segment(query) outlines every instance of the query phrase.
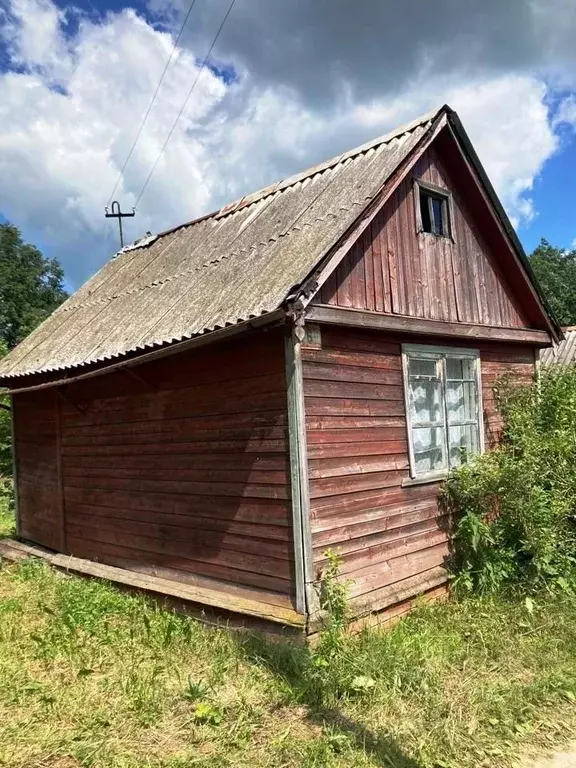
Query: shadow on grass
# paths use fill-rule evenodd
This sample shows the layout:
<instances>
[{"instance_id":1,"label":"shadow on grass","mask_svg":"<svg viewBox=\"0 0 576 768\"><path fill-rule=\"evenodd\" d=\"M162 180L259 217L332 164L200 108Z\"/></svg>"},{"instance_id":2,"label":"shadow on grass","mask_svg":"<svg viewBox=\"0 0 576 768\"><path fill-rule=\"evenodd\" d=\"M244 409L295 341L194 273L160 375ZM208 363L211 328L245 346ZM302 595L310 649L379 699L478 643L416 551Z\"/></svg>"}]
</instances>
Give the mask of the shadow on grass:
<instances>
[{"instance_id":1,"label":"shadow on grass","mask_svg":"<svg viewBox=\"0 0 576 768\"><path fill-rule=\"evenodd\" d=\"M281 640L269 640L261 635L248 635L242 639L242 650L248 660L264 666L290 688L297 700L307 708L307 719L315 725L329 728L333 734L341 735L376 761L378 765L388 768L421 768L421 764L406 754L393 737L384 730L376 732L355 720L337 708L324 706L318 699L317 694L311 689L305 674L311 662L311 654L309 648L295 643Z\"/></svg>"}]
</instances>

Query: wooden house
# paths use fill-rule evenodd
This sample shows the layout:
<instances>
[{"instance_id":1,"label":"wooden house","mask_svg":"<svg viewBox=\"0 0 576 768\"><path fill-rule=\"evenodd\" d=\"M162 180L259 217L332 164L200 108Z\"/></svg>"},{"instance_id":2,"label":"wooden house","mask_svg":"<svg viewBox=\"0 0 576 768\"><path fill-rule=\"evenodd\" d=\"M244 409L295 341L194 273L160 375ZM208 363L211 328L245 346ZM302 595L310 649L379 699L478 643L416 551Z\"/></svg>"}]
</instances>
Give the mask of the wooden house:
<instances>
[{"instance_id":1,"label":"wooden house","mask_svg":"<svg viewBox=\"0 0 576 768\"><path fill-rule=\"evenodd\" d=\"M506 368L527 379L533 376L536 353L561 334L540 292L520 244L456 114L446 106L394 132L244 198L213 213L123 249L0 363L0 381L12 394L19 538L54 552L53 562L159 592L292 626L313 628L318 611L318 583L328 547L340 552L354 616L389 610L445 583L448 527L436 500L440 480L469 453L485 450L498 435L499 422L490 385Z\"/></svg>"}]
</instances>

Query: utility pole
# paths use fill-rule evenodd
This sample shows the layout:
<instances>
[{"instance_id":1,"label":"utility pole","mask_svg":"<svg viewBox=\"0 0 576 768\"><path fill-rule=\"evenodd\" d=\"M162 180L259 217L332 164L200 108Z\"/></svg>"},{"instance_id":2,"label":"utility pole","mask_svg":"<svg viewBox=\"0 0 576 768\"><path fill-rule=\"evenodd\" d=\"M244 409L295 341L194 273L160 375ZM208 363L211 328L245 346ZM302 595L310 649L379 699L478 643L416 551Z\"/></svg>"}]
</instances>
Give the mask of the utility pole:
<instances>
[{"instance_id":1,"label":"utility pole","mask_svg":"<svg viewBox=\"0 0 576 768\"><path fill-rule=\"evenodd\" d=\"M127 217L135 217L135 208L133 208L131 213L127 213L121 212L120 205L117 200L111 203L111 211L110 213L107 205L105 208L105 217L110 218L117 218L119 223L120 245L122 249L124 246L123 235L122 222L122 218Z\"/></svg>"}]
</instances>

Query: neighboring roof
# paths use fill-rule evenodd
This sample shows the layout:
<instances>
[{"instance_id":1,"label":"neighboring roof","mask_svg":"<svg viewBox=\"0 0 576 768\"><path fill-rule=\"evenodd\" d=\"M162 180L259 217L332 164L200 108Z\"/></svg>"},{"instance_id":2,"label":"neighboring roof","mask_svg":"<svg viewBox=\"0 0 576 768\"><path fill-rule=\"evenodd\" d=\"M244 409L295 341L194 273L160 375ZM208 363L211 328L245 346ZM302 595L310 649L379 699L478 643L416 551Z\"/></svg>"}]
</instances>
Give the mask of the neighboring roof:
<instances>
[{"instance_id":1,"label":"neighboring roof","mask_svg":"<svg viewBox=\"0 0 576 768\"><path fill-rule=\"evenodd\" d=\"M440 115L442 110L429 113L396 131L223 207L217 212L123 249L0 363L0 379L84 366L186 339L278 310L294 287L301 283L331 247L340 239Z\"/></svg>"},{"instance_id":2,"label":"neighboring roof","mask_svg":"<svg viewBox=\"0 0 576 768\"><path fill-rule=\"evenodd\" d=\"M525 270L525 278L537 292L543 311L554 331L557 325L538 287L523 249L455 113L446 105L393 132L228 205L214 213L124 248L0 363L0 381L33 374L78 368L182 341L277 311L304 282L303 290L316 283L308 278L348 233L369 205L393 180L394 173L422 142L447 118L475 168Z\"/></svg>"},{"instance_id":3,"label":"neighboring roof","mask_svg":"<svg viewBox=\"0 0 576 768\"><path fill-rule=\"evenodd\" d=\"M540 350L540 362L545 365L552 364L556 364L567 365L576 363L576 326L570 326L562 329L564 334L564 338L551 346Z\"/></svg>"}]
</instances>

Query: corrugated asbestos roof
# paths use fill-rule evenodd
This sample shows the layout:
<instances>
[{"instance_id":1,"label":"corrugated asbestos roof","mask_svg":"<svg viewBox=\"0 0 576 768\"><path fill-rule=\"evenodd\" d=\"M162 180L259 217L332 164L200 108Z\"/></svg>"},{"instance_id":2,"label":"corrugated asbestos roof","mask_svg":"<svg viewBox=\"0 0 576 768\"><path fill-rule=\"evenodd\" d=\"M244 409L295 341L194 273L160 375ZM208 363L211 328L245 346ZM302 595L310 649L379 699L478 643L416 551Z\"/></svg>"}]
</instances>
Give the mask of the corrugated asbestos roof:
<instances>
[{"instance_id":1,"label":"corrugated asbestos roof","mask_svg":"<svg viewBox=\"0 0 576 768\"><path fill-rule=\"evenodd\" d=\"M70 368L105 361L130 353L183 340L272 312L281 306L293 288L301 283L347 230L435 120L440 110L356 149L239 200L206 217L123 249L0 363L0 379Z\"/></svg>"},{"instance_id":2,"label":"corrugated asbestos roof","mask_svg":"<svg viewBox=\"0 0 576 768\"><path fill-rule=\"evenodd\" d=\"M576 326L563 328L564 338L557 343L549 347L544 348L540 350L540 362L545 365L548 364L556 364L567 365L576 363Z\"/></svg>"}]
</instances>

